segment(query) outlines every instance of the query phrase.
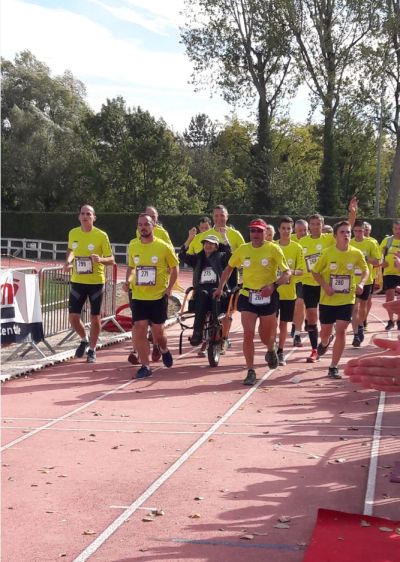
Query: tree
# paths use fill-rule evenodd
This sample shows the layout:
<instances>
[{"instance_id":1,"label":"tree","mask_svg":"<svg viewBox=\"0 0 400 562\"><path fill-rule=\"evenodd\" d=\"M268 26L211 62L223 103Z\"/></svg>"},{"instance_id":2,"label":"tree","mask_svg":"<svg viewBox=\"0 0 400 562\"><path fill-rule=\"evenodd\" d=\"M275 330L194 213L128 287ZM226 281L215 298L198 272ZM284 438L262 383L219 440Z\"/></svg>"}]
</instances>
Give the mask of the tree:
<instances>
[{"instance_id":1,"label":"tree","mask_svg":"<svg viewBox=\"0 0 400 562\"><path fill-rule=\"evenodd\" d=\"M181 31L182 39L186 47L186 52L194 66L192 78L194 84L201 85L203 80L219 89L227 103L246 103L257 97L258 101L258 116L257 141L253 147L252 190L249 207L260 212L270 211L272 204L269 190L270 184L272 150L271 137L271 125L273 116L280 101L289 88L288 78L291 68L291 41L284 23L280 17L276 0L186 0L186 23Z\"/></svg>"},{"instance_id":2,"label":"tree","mask_svg":"<svg viewBox=\"0 0 400 562\"><path fill-rule=\"evenodd\" d=\"M321 212L331 214L340 208L337 160L334 131L336 113L338 109L342 93L351 81L351 72L356 70L355 65L358 59L358 48L372 28L377 11L377 1L370 0L282 0L281 9L298 45L298 64L315 100L321 104L324 122L323 149L323 157L318 188Z\"/></svg>"}]
</instances>

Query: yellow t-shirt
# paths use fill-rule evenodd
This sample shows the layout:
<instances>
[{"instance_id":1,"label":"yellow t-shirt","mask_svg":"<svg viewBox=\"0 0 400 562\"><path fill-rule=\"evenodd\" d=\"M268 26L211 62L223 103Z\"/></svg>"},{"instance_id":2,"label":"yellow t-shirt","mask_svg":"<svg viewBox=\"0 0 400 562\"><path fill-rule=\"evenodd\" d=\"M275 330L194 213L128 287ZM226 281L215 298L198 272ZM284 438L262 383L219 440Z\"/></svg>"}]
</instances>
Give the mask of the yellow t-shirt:
<instances>
[{"instance_id":1,"label":"yellow t-shirt","mask_svg":"<svg viewBox=\"0 0 400 562\"><path fill-rule=\"evenodd\" d=\"M69 231L68 242L68 249L74 253L73 268L71 281L84 284L105 284L105 278L104 265L92 262L90 258L90 254L96 254L102 257L112 257L112 249L107 234L98 228L94 227L88 232L83 231L81 227L77 227Z\"/></svg>"},{"instance_id":2,"label":"yellow t-shirt","mask_svg":"<svg viewBox=\"0 0 400 562\"><path fill-rule=\"evenodd\" d=\"M365 236L364 238L371 241L375 244L378 249L380 255L379 259L383 258L382 257L382 255L380 247L378 240L373 237L369 237ZM378 274L382 275L381 272L381 267L374 267L373 270L372 275L373 281L377 278Z\"/></svg>"},{"instance_id":3,"label":"yellow t-shirt","mask_svg":"<svg viewBox=\"0 0 400 562\"><path fill-rule=\"evenodd\" d=\"M290 269L283 253L279 246L274 243L266 241L261 247L257 248L250 243L243 244L235 250L228 263L230 267L235 268L243 267L243 289L239 292L245 296L249 295L248 289L259 290L266 285L275 282L277 278L278 269L282 272L286 271Z\"/></svg>"},{"instance_id":4,"label":"yellow t-shirt","mask_svg":"<svg viewBox=\"0 0 400 562\"><path fill-rule=\"evenodd\" d=\"M370 238L365 238L359 242L353 238L351 241L352 246L361 250L366 260L371 259L380 259L381 253L379 248ZM366 285L373 284L373 279L374 267L372 264L368 264L368 268L370 272ZM362 273L356 270L357 279L359 280Z\"/></svg>"},{"instance_id":5,"label":"yellow t-shirt","mask_svg":"<svg viewBox=\"0 0 400 562\"><path fill-rule=\"evenodd\" d=\"M295 270L304 270L306 269L302 246L293 240L287 245L283 246L278 243L286 259L288 265L292 273L292 275L288 284L280 285L277 289L281 300L296 300L296 283L300 281L302 277L294 275ZM278 278L280 272L278 269Z\"/></svg>"},{"instance_id":6,"label":"yellow t-shirt","mask_svg":"<svg viewBox=\"0 0 400 562\"><path fill-rule=\"evenodd\" d=\"M155 237L153 242L144 244L137 237L130 242L128 250L128 264L133 270L131 287L134 300L157 300L162 298L168 285L169 273L169 269L178 265L178 260L173 249L165 242Z\"/></svg>"},{"instance_id":7,"label":"yellow t-shirt","mask_svg":"<svg viewBox=\"0 0 400 562\"><path fill-rule=\"evenodd\" d=\"M305 272L301 279L303 285L318 286L311 273L313 267L324 249L336 243L334 236L330 233L326 233L317 238L314 238L310 235L300 238L298 243L303 247L303 254L305 259L306 267Z\"/></svg>"},{"instance_id":8,"label":"yellow t-shirt","mask_svg":"<svg viewBox=\"0 0 400 562\"><path fill-rule=\"evenodd\" d=\"M190 254L196 254L203 250L203 246L202 241L203 240L210 235L214 235L219 239L221 243L224 243L225 241L220 232L213 228L203 232L197 234L192 241L189 246L187 253ZM244 239L239 231L231 227L227 227L227 237L233 253L239 246L245 243Z\"/></svg>"},{"instance_id":9,"label":"yellow t-shirt","mask_svg":"<svg viewBox=\"0 0 400 562\"><path fill-rule=\"evenodd\" d=\"M172 247L173 247L173 245L169 235L166 229L162 226L158 224L156 224L153 231L153 235L158 238L165 242ZM140 239L140 235L138 229L136 229L136 237Z\"/></svg>"},{"instance_id":10,"label":"yellow t-shirt","mask_svg":"<svg viewBox=\"0 0 400 562\"><path fill-rule=\"evenodd\" d=\"M394 254L400 251L400 240L398 239L392 238L392 242L390 246L386 256L384 259L389 265L383 269L383 276L391 275L395 275L400 276L399 270L396 267L394 261ZM383 256L385 252L384 251L387 245L388 241L391 237L387 237L381 242L380 247Z\"/></svg>"},{"instance_id":11,"label":"yellow t-shirt","mask_svg":"<svg viewBox=\"0 0 400 562\"><path fill-rule=\"evenodd\" d=\"M321 287L320 304L332 306L338 306L355 303L355 293L357 281L356 270L360 270L362 274L366 272L368 268L362 251L350 245L348 249L343 251L334 246L329 247L325 249L313 268L313 272L318 273L322 276L325 282L336 289L336 293L331 296L327 295Z\"/></svg>"}]
</instances>

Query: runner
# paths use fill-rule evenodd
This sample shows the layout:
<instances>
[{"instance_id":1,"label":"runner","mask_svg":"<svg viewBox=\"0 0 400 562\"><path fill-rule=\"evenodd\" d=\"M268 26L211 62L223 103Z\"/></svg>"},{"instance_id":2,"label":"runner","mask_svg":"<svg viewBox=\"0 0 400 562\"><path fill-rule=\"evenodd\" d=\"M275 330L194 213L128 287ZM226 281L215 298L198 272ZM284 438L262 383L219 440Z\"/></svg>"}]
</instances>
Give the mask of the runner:
<instances>
[{"instance_id":1,"label":"runner","mask_svg":"<svg viewBox=\"0 0 400 562\"><path fill-rule=\"evenodd\" d=\"M382 276L382 267L374 267L372 272L373 286L373 292L377 284L382 288L383 279ZM380 254L381 255L379 242L375 238L371 236L372 229L372 225L368 222L364 220L364 237L372 241L377 247ZM372 294L371 297L367 302L367 308L366 317L364 321L364 331L368 330L367 329L368 323L368 317L372 304Z\"/></svg>"},{"instance_id":2,"label":"runner","mask_svg":"<svg viewBox=\"0 0 400 562\"><path fill-rule=\"evenodd\" d=\"M136 345L141 364L136 374L136 378L146 378L152 375L149 358L149 345L147 337L148 328L150 323L155 345L159 346L164 365L169 368L173 365L173 358L167 346L167 340L164 329L164 324L167 318L168 299L178 275L178 260L171 246L154 236L155 225L151 217L144 213L139 215L138 222L138 230L141 237L131 241L128 250L129 258L126 281L123 287L127 292L130 286L132 290L132 316L134 324Z\"/></svg>"},{"instance_id":3,"label":"runner","mask_svg":"<svg viewBox=\"0 0 400 562\"><path fill-rule=\"evenodd\" d=\"M325 249L313 267L312 274L315 280L321 288L320 306L321 340L317 348L318 358L325 354L333 337L332 333L333 325L336 324L336 333L332 353L332 360L328 372L328 377L337 379L342 378L337 368L345 346L346 330L351 320L353 305L355 301L355 295L363 293L365 283L369 276L369 270L363 254L360 250L350 245L351 233L351 225L349 221L342 221L334 225L334 233L336 244ZM361 272L360 276L356 275L357 270Z\"/></svg>"},{"instance_id":4,"label":"runner","mask_svg":"<svg viewBox=\"0 0 400 562\"><path fill-rule=\"evenodd\" d=\"M206 232L212 228L211 220L209 217L205 216L201 217L199 222L198 229L200 233Z\"/></svg>"},{"instance_id":5,"label":"runner","mask_svg":"<svg viewBox=\"0 0 400 562\"><path fill-rule=\"evenodd\" d=\"M380 246L382 252L383 262L383 287L386 297L386 302L393 301L396 295L396 289L400 284L400 273L396 267L395 258L396 254L400 251L400 219L393 220L392 230L393 234L383 240ZM389 319L385 329L388 331L394 328L394 313L390 310L388 310ZM400 331L400 315L397 315L397 327Z\"/></svg>"},{"instance_id":6,"label":"runner","mask_svg":"<svg viewBox=\"0 0 400 562\"><path fill-rule=\"evenodd\" d=\"M275 229L273 225L267 225L265 236L265 238L267 241L274 242L275 232L276 234Z\"/></svg>"},{"instance_id":7,"label":"runner","mask_svg":"<svg viewBox=\"0 0 400 562\"><path fill-rule=\"evenodd\" d=\"M266 223L261 219L254 219L249 225L250 243L244 244L235 250L229 262L222 275L218 288L214 293L214 298L219 298L226 283L234 268L243 267L243 284L238 301L238 309L241 313L241 320L243 328L243 351L248 371L243 384L250 386L256 384L256 373L254 369L254 339L256 322L259 317L259 333L262 343L267 347L266 360L269 367L274 370L278 365L278 358L275 348L275 342L277 323L277 313L279 305L279 297L276 289L279 285L289 283L290 273L288 265L282 251L278 245L265 240ZM278 268L282 272L278 281Z\"/></svg>"},{"instance_id":8,"label":"runner","mask_svg":"<svg viewBox=\"0 0 400 562\"><path fill-rule=\"evenodd\" d=\"M299 279L305 269L305 265L302 246L291 239L291 235L293 227L293 219L288 216L283 216L279 222L279 229L280 238L278 243L283 253L290 268L291 276L289 284L283 284L278 287L280 316L279 321L279 340L277 353L279 362L279 365L285 365L286 361L284 357L283 350L287 335L287 329L288 323L293 321L296 302L296 290L297 284L296 279Z\"/></svg>"},{"instance_id":9,"label":"runner","mask_svg":"<svg viewBox=\"0 0 400 562\"><path fill-rule=\"evenodd\" d=\"M105 275L104 266L114 264L114 259L107 234L94 226L96 219L94 208L86 204L81 207L79 216L80 226L72 229L69 233L67 255L63 270L68 271L72 270L70 295L69 300L69 320L72 327L82 340L75 352L75 357L80 358L87 352L87 363L96 363L96 347L101 327L100 315L105 283ZM89 297L91 313L90 340L87 339L85 327L81 319L81 310Z\"/></svg>"},{"instance_id":10,"label":"runner","mask_svg":"<svg viewBox=\"0 0 400 562\"><path fill-rule=\"evenodd\" d=\"M324 218L319 214L314 214L309 219L310 235L300 239L300 244L302 245L307 269L302 278L303 299L305 304L306 312L307 329L311 346L311 353L307 360L311 364L318 360L317 348L318 342L318 307L320 295L320 287L313 277L312 272L313 267L324 249L336 243L333 234L323 234L322 229L324 225ZM357 206L357 200L354 196L349 205L349 221L352 226L356 218Z\"/></svg>"},{"instance_id":11,"label":"runner","mask_svg":"<svg viewBox=\"0 0 400 562\"><path fill-rule=\"evenodd\" d=\"M362 251L369 267L369 275L362 294L357 294L355 303L352 314L352 324L354 335L352 345L359 348L364 339L364 322L366 321L368 309L368 303L372 301L373 285L373 275L374 267L379 266L381 255L379 247L370 239L364 237L364 222L361 220L356 220L353 229L354 238L351 241L351 245ZM356 274L359 278L361 272L356 269Z\"/></svg>"},{"instance_id":12,"label":"runner","mask_svg":"<svg viewBox=\"0 0 400 562\"><path fill-rule=\"evenodd\" d=\"M293 345L296 347L302 347L303 345L301 338L301 332L305 318L305 308L303 294L302 277L298 277L296 280L296 301L291 332L291 336L293 339ZM292 240L299 243L300 239L308 235L309 234L307 221L303 219L299 219L295 222L294 231L291 236Z\"/></svg>"},{"instance_id":13,"label":"runner","mask_svg":"<svg viewBox=\"0 0 400 562\"><path fill-rule=\"evenodd\" d=\"M202 240L203 250L196 254L188 254L186 244L182 246L178 256L179 259L193 268L194 308L195 316L193 328L193 333L190 339L191 346L197 346L201 344L203 340L203 329L207 314L212 308L213 302L212 295L214 291L218 286L223 271L227 265L231 254L230 246L225 232L220 232L225 238L225 244L220 244L217 237L211 234ZM223 294L218 302L217 309L217 315L227 310L227 295Z\"/></svg>"}]
</instances>

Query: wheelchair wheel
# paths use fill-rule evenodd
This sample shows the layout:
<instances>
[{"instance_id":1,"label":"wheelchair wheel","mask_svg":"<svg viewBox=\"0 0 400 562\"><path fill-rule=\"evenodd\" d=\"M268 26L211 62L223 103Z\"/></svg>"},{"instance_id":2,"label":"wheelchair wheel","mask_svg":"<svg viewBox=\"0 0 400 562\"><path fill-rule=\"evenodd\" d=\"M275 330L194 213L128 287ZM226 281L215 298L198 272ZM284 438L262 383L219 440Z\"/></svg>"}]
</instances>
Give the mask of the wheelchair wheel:
<instances>
[{"instance_id":1,"label":"wheelchair wheel","mask_svg":"<svg viewBox=\"0 0 400 562\"><path fill-rule=\"evenodd\" d=\"M219 363L221 351L222 337L222 326L215 326L210 331L210 337L208 342L207 353L209 364L212 367L217 367Z\"/></svg>"}]
</instances>

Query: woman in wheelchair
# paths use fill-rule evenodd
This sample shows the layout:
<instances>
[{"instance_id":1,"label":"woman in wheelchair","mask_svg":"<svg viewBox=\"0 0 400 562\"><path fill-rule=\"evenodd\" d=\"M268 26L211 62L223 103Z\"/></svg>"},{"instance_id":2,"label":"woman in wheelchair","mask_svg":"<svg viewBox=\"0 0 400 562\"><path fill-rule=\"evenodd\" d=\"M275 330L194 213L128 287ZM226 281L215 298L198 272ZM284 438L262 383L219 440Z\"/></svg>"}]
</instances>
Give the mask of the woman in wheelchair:
<instances>
[{"instance_id":1,"label":"woman in wheelchair","mask_svg":"<svg viewBox=\"0 0 400 562\"><path fill-rule=\"evenodd\" d=\"M190 339L191 345L196 346L200 345L203 340L203 329L208 312L212 310L213 302L212 296L213 292L218 286L221 275L231 256L231 248L225 233L221 233L224 235L224 243L220 243L216 236L210 235L202 240L203 250L198 253L193 255L187 254L187 249L185 245L182 246L178 256L180 260L193 268L193 280L194 296L192 301L189 301L189 310L191 307L195 314L193 329L193 333ZM223 294L218 304L217 314L227 311L228 305L228 294Z\"/></svg>"}]
</instances>

